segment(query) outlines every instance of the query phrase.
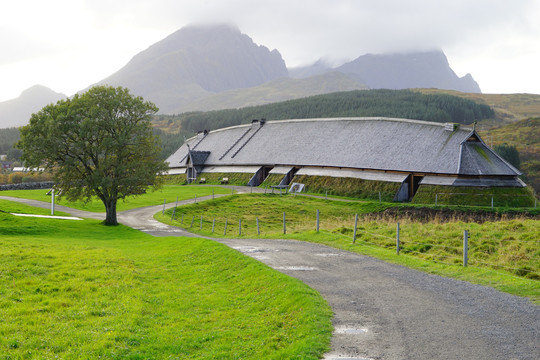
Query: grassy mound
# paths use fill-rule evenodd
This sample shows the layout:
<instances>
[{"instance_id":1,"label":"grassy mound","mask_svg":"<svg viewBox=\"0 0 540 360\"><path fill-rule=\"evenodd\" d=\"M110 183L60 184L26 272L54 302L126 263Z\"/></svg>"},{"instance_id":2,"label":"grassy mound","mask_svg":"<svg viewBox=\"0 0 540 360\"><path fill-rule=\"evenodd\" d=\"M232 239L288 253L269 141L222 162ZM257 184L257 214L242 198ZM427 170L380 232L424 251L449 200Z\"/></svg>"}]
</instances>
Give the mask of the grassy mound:
<instances>
[{"instance_id":1,"label":"grassy mound","mask_svg":"<svg viewBox=\"0 0 540 360\"><path fill-rule=\"evenodd\" d=\"M482 188L421 185L411 203L420 204L435 204L435 199L437 199L437 204L444 205L491 206L491 200L493 197L493 203L494 207L533 207L535 203L532 189L528 187L520 188L500 187Z\"/></svg>"},{"instance_id":2,"label":"grassy mound","mask_svg":"<svg viewBox=\"0 0 540 360\"><path fill-rule=\"evenodd\" d=\"M354 178L345 178L317 176L298 175L294 177L293 182L302 183L306 185L306 191L313 193L325 194L327 191L329 195L335 195L377 200L379 199L379 192L383 201L392 201L401 184L397 183L378 181L373 181Z\"/></svg>"}]
</instances>

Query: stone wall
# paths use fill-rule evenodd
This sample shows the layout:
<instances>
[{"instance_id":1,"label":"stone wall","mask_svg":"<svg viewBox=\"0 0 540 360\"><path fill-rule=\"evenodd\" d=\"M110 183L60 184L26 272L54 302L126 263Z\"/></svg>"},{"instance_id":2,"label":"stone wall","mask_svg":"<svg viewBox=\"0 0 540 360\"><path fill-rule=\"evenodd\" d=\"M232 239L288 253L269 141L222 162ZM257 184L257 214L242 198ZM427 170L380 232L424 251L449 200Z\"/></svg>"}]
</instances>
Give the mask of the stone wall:
<instances>
[{"instance_id":1,"label":"stone wall","mask_svg":"<svg viewBox=\"0 0 540 360\"><path fill-rule=\"evenodd\" d=\"M9 190L20 190L41 189L46 189L51 188L54 184L55 183L51 181L48 181L44 182L31 182L27 183L11 184L0 185L0 191Z\"/></svg>"}]
</instances>

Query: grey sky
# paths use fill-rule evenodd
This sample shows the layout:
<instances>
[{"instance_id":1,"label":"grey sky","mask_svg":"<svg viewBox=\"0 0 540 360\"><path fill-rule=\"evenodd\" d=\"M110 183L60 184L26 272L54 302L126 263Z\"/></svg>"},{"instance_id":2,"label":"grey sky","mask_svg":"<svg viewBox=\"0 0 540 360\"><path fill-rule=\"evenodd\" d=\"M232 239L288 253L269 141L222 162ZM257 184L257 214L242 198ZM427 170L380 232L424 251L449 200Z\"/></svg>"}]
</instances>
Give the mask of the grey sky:
<instances>
[{"instance_id":1,"label":"grey sky","mask_svg":"<svg viewBox=\"0 0 540 360\"><path fill-rule=\"evenodd\" d=\"M0 42L2 49L0 60L0 101L18 96L22 90L38 83L69 95L111 74L127 63L134 55L182 27L194 23L232 23L259 44L278 49L289 67L308 64L322 57L335 65L367 53L378 53L441 49L447 54L451 66L460 77L470 72L486 93L503 93L526 92L540 94L540 73L537 69L540 58L540 1L530 0L315 0L50 0L0 0Z\"/></svg>"}]
</instances>

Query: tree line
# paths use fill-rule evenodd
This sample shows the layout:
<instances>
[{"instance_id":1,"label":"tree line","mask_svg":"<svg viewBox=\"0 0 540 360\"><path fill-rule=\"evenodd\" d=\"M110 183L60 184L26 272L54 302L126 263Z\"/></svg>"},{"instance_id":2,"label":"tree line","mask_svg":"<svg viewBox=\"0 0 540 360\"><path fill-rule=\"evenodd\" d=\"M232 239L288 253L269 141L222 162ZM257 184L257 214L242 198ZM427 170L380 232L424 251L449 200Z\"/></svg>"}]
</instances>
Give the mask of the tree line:
<instances>
[{"instance_id":1,"label":"tree line","mask_svg":"<svg viewBox=\"0 0 540 360\"><path fill-rule=\"evenodd\" d=\"M451 122L463 124L470 124L477 120L493 118L495 114L493 109L487 105L477 103L471 100L447 94L425 94L409 90L392 90L378 89L376 90L360 90L320 95L277 103L243 108L205 112L193 112L172 116L173 121L181 122L182 131L194 133L204 129L211 130L250 122L251 120L265 118L269 120L281 120L299 118L344 117L364 117L373 116L402 118L440 122Z\"/></svg>"}]
</instances>

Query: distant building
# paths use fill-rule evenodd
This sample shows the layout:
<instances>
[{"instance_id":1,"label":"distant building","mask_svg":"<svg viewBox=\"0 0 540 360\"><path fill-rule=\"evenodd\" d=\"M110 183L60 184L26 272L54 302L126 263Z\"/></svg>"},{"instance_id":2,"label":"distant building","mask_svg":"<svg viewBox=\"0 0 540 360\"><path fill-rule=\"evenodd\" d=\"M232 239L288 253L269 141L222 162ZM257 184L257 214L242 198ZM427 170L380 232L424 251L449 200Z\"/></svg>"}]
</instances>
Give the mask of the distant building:
<instances>
[{"instance_id":1,"label":"distant building","mask_svg":"<svg viewBox=\"0 0 540 360\"><path fill-rule=\"evenodd\" d=\"M12 172L25 172L23 173L32 172L40 172L44 171L44 168L35 168L17 167L13 167Z\"/></svg>"},{"instance_id":2,"label":"distant building","mask_svg":"<svg viewBox=\"0 0 540 360\"><path fill-rule=\"evenodd\" d=\"M236 173L251 174L249 185L258 186L270 175L275 174L282 176L280 185L288 185L296 177L316 176L360 179L371 181L398 183L394 201L410 201L420 186L427 185L482 187L525 187L524 183L517 177L522 173L499 156L485 144L475 130L450 123L445 124L413 120L386 118L331 118L276 121L254 121L249 125L242 125L211 131L205 131L190 139L167 159L170 167L169 174L186 174L189 183L205 173Z\"/></svg>"}]
</instances>

